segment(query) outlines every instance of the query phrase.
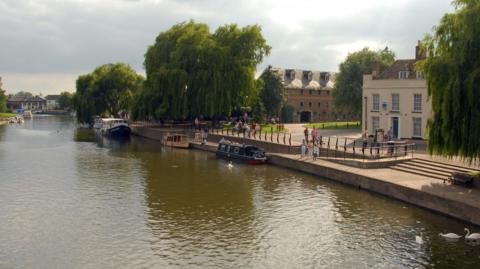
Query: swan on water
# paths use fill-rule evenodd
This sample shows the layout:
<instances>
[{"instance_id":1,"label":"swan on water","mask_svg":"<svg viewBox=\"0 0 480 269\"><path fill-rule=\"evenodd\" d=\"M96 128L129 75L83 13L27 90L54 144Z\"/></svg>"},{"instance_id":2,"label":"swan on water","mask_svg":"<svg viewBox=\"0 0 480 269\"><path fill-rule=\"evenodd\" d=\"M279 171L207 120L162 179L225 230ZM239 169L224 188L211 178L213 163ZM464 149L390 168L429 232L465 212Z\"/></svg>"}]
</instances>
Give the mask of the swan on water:
<instances>
[{"instance_id":1,"label":"swan on water","mask_svg":"<svg viewBox=\"0 0 480 269\"><path fill-rule=\"evenodd\" d=\"M454 233L450 233L442 234L444 233L439 233L439 237L440 236L445 239L447 240L454 241L459 240L462 236L463 238L463 235L459 235Z\"/></svg>"},{"instance_id":2,"label":"swan on water","mask_svg":"<svg viewBox=\"0 0 480 269\"><path fill-rule=\"evenodd\" d=\"M415 236L415 240L417 244L423 244L424 242L422 236L422 234L419 235L421 236L417 235Z\"/></svg>"},{"instance_id":3,"label":"swan on water","mask_svg":"<svg viewBox=\"0 0 480 269\"><path fill-rule=\"evenodd\" d=\"M465 239L467 241L480 241L480 233L474 233L470 234L470 230L467 228L465 228L464 231L466 232Z\"/></svg>"},{"instance_id":4,"label":"swan on water","mask_svg":"<svg viewBox=\"0 0 480 269\"><path fill-rule=\"evenodd\" d=\"M231 169L234 167L232 163L232 161L230 161L227 165L228 168Z\"/></svg>"}]
</instances>

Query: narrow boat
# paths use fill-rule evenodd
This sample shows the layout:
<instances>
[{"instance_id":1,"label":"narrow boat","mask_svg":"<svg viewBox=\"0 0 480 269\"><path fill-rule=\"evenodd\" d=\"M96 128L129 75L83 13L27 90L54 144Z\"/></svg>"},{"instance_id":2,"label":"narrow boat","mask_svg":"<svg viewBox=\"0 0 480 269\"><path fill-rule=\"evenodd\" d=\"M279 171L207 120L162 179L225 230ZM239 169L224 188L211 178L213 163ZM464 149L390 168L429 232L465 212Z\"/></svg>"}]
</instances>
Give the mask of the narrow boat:
<instances>
[{"instance_id":1,"label":"narrow boat","mask_svg":"<svg viewBox=\"0 0 480 269\"><path fill-rule=\"evenodd\" d=\"M247 162L250 164L262 164L266 162L267 158L263 149L257 147L252 145L248 145L236 143L222 139L219 143L216 153L217 156L229 159L234 159Z\"/></svg>"},{"instance_id":2,"label":"narrow boat","mask_svg":"<svg viewBox=\"0 0 480 269\"><path fill-rule=\"evenodd\" d=\"M167 134L163 136L162 140L162 144L166 146L178 148L189 148L189 143L188 138L186 135L182 134Z\"/></svg>"},{"instance_id":3,"label":"narrow boat","mask_svg":"<svg viewBox=\"0 0 480 269\"><path fill-rule=\"evenodd\" d=\"M106 136L115 137L129 137L131 133L131 130L126 120L119 118L103 118L101 121L101 127L100 129L102 134Z\"/></svg>"}]
</instances>

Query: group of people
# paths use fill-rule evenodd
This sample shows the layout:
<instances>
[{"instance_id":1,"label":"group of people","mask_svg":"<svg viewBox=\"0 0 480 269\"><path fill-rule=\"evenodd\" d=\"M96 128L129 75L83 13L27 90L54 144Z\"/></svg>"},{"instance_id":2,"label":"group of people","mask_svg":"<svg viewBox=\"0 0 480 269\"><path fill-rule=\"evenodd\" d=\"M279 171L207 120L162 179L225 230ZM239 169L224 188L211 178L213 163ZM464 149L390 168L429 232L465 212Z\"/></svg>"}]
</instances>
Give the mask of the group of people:
<instances>
[{"instance_id":1,"label":"group of people","mask_svg":"<svg viewBox=\"0 0 480 269\"><path fill-rule=\"evenodd\" d=\"M308 128L307 126L304 130L304 138L302 141L301 148L300 146L301 152L301 158L308 158L310 155L314 161L320 155L320 149L322 142L317 128L313 127L310 133Z\"/></svg>"},{"instance_id":2,"label":"group of people","mask_svg":"<svg viewBox=\"0 0 480 269\"><path fill-rule=\"evenodd\" d=\"M234 129L238 134L239 136L242 132L245 136L251 137L249 136L254 136L257 134L256 133L260 132L261 126L254 121L253 121L251 125L249 125L247 121L244 121L243 119L239 119L234 123Z\"/></svg>"}]
</instances>

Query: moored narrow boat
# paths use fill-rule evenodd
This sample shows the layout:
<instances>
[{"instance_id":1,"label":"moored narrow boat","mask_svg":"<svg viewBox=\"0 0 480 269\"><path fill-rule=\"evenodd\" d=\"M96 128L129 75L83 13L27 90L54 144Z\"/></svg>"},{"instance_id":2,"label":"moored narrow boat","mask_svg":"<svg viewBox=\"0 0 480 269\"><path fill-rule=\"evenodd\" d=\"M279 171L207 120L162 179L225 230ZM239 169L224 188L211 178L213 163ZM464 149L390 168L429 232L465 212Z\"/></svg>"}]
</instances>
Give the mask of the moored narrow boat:
<instances>
[{"instance_id":1,"label":"moored narrow boat","mask_svg":"<svg viewBox=\"0 0 480 269\"><path fill-rule=\"evenodd\" d=\"M266 162L267 158L263 149L257 147L252 145L248 145L236 143L222 139L219 143L216 153L217 156L229 159L233 159L247 162L250 164L263 164Z\"/></svg>"},{"instance_id":2,"label":"moored narrow boat","mask_svg":"<svg viewBox=\"0 0 480 269\"><path fill-rule=\"evenodd\" d=\"M162 143L163 145L177 148L189 148L189 143L188 138L186 135L182 134L165 134L162 139Z\"/></svg>"},{"instance_id":3,"label":"moored narrow boat","mask_svg":"<svg viewBox=\"0 0 480 269\"><path fill-rule=\"evenodd\" d=\"M101 120L102 124L101 125L101 133L106 136L115 137L129 137L131 133L131 130L126 120L119 118L105 118Z\"/></svg>"}]
</instances>

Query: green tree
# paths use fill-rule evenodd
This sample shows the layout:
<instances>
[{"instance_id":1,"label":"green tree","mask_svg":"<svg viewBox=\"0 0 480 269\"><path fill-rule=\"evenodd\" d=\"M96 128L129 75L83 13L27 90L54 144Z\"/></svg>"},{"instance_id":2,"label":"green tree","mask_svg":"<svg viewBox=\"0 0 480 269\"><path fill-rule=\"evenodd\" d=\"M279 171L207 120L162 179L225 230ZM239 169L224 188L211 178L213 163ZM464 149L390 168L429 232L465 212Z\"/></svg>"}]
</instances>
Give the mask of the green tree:
<instances>
[{"instance_id":1,"label":"green tree","mask_svg":"<svg viewBox=\"0 0 480 269\"><path fill-rule=\"evenodd\" d=\"M268 66L266 70L261 74L260 78L263 82L263 87L261 87L259 94L260 99L264 106L268 117L275 117L279 116L282 107L285 101L285 89L281 77L272 70L271 66Z\"/></svg>"},{"instance_id":2,"label":"green tree","mask_svg":"<svg viewBox=\"0 0 480 269\"><path fill-rule=\"evenodd\" d=\"M13 96L18 97L34 97L32 93L25 91L21 91L19 92L18 92Z\"/></svg>"},{"instance_id":3,"label":"green tree","mask_svg":"<svg viewBox=\"0 0 480 269\"><path fill-rule=\"evenodd\" d=\"M73 97L72 93L65 91L60 93L60 96L58 100L58 107L61 109L70 109L72 106L72 99Z\"/></svg>"},{"instance_id":4,"label":"green tree","mask_svg":"<svg viewBox=\"0 0 480 269\"><path fill-rule=\"evenodd\" d=\"M293 106L289 105L284 105L281 110L281 121L285 123L292 123L294 120L294 116L295 110Z\"/></svg>"},{"instance_id":5,"label":"green tree","mask_svg":"<svg viewBox=\"0 0 480 269\"><path fill-rule=\"evenodd\" d=\"M378 51L373 51L367 48L361 50L348 55L344 62L341 63L339 67L339 72L336 78L336 82L333 91L334 102L336 107L342 109L346 109L357 115L361 115L362 98L363 74L368 74L372 72L373 63L376 61L380 64L380 71L382 71L392 64L395 56L393 52L387 49Z\"/></svg>"},{"instance_id":6,"label":"green tree","mask_svg":"<svg viewBox=\"0 0 480 269\"><path fill-rule=\"evenodd\" d=\"M133 101L133 97L141 88L144 80L142 76L136 73L129 65L121 63L115 64L107 64L96 68L92 73L80 76L77 80L76 85L76 92L73 98L73 106L77 113L77 119L81 122L92 122L93 116L107 114L113 116L118 116L119 111L129 111Z\"/></svg>"},{"instance_id":7,"label":"green tree","mask_svg":"<svg viewBox=\"0 0 480 269\"><path fill-rule=\"evenodd\" d=\"M4 90L1 87L1 83L0 86L0 113L6 112L7 110L6 103L7 97Z\"/></svg>"},{"instance_id":8,"label":"green tree","mask_svg":"<svg viewBox=\"0 0 480 269\"><path fill-rule=\"evenodd\" d=\"M480 156L480 108L479 104L480 96L480 0L457 0L453 2L456 12L443 15L439 25L434 28L434 35L427 35L422 43L422 47L426 53L426 59L418 64L426 79L429 93L432 103L433 117L428 123L428 129L429 149L430 153L452 156L461 156L471 161L478 160Z\"/></svg>"},{"instance_id":9,"label":"green tree","mask_svg":"<svg viewBox=\"0 0 480 269\"><path fill-rule=\"evenodd\" d=\"M150 46L146 52L144 64L147 76L144 88L141 93L135 96L134 107L132 116L137 119L154 118L182 119L202 115L208 117L228 115L235 109L245 106L249 106L255 98L255 76L256 65L262 61L264 56L270 52L270 48L261 34L261 28L257 25L240 28L235 24L219 27L213 34L207 25L191 21L178 24L158 36L154 45Z\"/></svg>"}]
</instances>

